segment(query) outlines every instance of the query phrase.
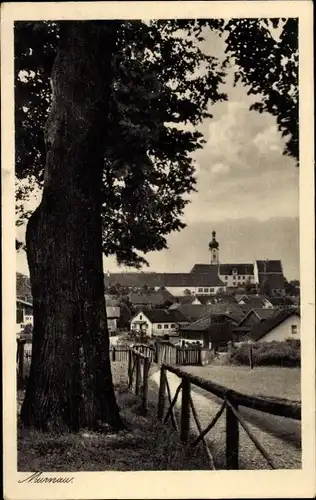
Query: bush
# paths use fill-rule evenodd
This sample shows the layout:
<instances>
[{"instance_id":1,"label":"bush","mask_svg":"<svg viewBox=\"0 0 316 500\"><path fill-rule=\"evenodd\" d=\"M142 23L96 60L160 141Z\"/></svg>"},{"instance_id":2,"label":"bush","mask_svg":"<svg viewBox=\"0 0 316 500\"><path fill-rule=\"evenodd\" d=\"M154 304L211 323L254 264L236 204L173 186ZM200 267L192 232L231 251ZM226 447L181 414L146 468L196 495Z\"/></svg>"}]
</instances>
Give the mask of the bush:
<instances>
[{"instance_id":1,"label":"bush","mask_svg":"<svg viewBox=\"0 0 316 500\"><path fill-rule=\"evenodd\" d=\"M234 363L244 365L249 365L249 348L252 348L253 359L254 365L261 366L269 366L300 367L300 341L291 339L283 342L261 342L250 344L243 344L232 352L229 359Z\"/></svg>"}]
</instances>

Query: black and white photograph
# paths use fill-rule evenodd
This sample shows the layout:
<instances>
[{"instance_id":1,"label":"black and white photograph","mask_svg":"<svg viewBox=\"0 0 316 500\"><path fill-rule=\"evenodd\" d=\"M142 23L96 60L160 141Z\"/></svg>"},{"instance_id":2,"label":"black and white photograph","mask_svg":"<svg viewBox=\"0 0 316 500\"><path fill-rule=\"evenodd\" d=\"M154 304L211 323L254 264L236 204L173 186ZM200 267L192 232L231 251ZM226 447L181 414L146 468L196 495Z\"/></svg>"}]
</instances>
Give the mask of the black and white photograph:
<instances>
[{"instance_id":1,"label":"black and white photograph","mask_svg":"<svg viewBox=\"0 0 316 500\"><path fill-rule=\"evenodd\" d=\"M205 2L200 15L193 2L148 2L142 13L141 2L113 2L109 16L104 2L99 16L83 15L98 2L55 4L56 15L48 14L54 4L20 3L22 15L10 2L4 4L2 26L13 37L6 51L2 37L6 82L2 89L2 121L13 127L2 140L10 160L2 158L3 192L12 222L3 258L6 323L4 346L5 376L11 379L6 391L8 432L12 432L13 460L6 473L15 475L6 483L19 489L7 498L28 498L27 493L44 498L73 498L71 488L78 487L76 498L128 498L128 473L181 473L182 491L160 482L161 493L139 479L137 494L131 481L132 498L185 498L209 498L213 477L217 490L211 495L238 498L239 474L228 493L230 472L261 471L268 488L272 471L290 471L293 479L311 477L305 486L312 495L314 454L305 444L315 445L313 405L315 329L314 316L313 196L312 101L311 3L305 2L264 2L230 2L231 10L222 2ZM96 497L93 488L110 473L126 473L111 486L111 494L101 490ZM273 491L275 497L285 496L292 484L285 479ZM206 494L188 478L195 473L203 474ZM265 496L256 488L254 479L251 496ZM93 473L85 476L85 488L79 487L81 473ZM303 230L312 225L305 241ZM5 101L12 96L11 108Z\"/></svg>"}]
</instances>

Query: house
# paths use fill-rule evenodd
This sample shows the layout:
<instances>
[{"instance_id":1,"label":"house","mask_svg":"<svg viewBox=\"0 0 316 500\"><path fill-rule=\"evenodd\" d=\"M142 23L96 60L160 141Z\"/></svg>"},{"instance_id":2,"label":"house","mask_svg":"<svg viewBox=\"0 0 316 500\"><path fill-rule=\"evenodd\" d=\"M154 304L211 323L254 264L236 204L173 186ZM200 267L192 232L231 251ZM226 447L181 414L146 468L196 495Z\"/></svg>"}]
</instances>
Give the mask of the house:
<instances>
[{"instance_id":1,"label":"house","mask_svg":"<svg viewBox=\"0 0 316 500\"><path fill-rule=\"evenodd\" d=\"M264 296L256 295L244 295L240 297L239 298L235 297L236 301L239 305L244 305L251 306L254 308L273 308L273 306L271 300Z\"/></svg>"},{"instance_id":2,"label":"house","mask_svg":"<svg viewBox=\"0 0 316 500\"><path fill-rule=\"evenodd\" d=\"M178 296L174 298L175 300L169 307L169 309L176 309L181 305L187 304L192 305L201 305L201 302L196 296L192 295L187 295L183 296Z\"/></svg>"},{"instance_id":3,"label":"house","mask_svg":"<svg viewBox=\"0 0 316 500\"><path fill-rule=\"evenodd\" d=\"M292 299L288 297L271 297L270 301L272 305L272 307L280 309L297 309L297 303Z\"/></svg>"},{"instance_id":4,"label":"house","mask_svg":"<svg viewBox=\"0 0 316 500\"><path fill-rule=\"evenodd\" d=\"M162 336L166 334L175 334L178 330L180 326L188 324L186 318L177 310L154 309L150 310L141 310L130 320L130 327L131 331L141 333L150 337L157 336Z\"/></svg>"},{"instance_id":5,"label":"house","mask_svg":"<svg viewBox=\"0 0 316 500\"><path fill-rule=\"evenodd\" d=\"M200 302L200 304L207 305L216 304L218 301L217 297L212 295L200 295L198 294L195 296L197 301L196 303Z\"/></svg>"},{"instance_id":6,"label":"house","mask_svg":"<svg viewBox=\"0 0 316 500\"><path fill-rule=\"evenodd\" d=\"M179 330L180 342L194 343L198 342L206 348L211 348L215 346L222 346L227 345L228 341L232 341L232 324L234 321L228 315L222 314L213 314L208 316L201 318L186 326L181 326Z\"/></svg>"},{"instance_id":7,"label":"house","mask_svg":"<svg viewBox=\"0 0 316 500\"><path fill-rule=\"evenodd\" d=\"M243 318L244 314L242 308L236 304L232 303L216 303L218 304L202 305L204 304L198 305L187 304L181 305L177 308L190 323L198 319L208 316L219 314L229 315L229 316L234 318L237 323Z\"/></svg>"},{"instance_id":8,"label":"house","mask_svg":"<svg viewBox=\"0 0 316 500\"><path fill-rule=\"evenodd\" d=\"M181 296L175 297L176 301L170 307L170 309L174 309L180 307L178 306L186 304L195 305L208 305L215 304L217 301L216 297L212 295L202 295L196 294L198 295L191 295Z\"/></svg>"},{"instance_id":9,"label":"house","mask_svg":"<svg viewBox=\"0 0 316 500\"><path fill-rule=\"evenodd\" d=\"M128 296L130 304L135 308L141 309L144 308L163 308L168 307L174 303L175 297L165 289L161 288L156 291L140 292L131 292Z\"/></svg>"},{"instance_id":10,"label":"house","mask_svg":"<svg viewBox=\"0 0 316 500\"><path fill-rule=\"evenodd\" d=\"M254 326L249 336L250 341L255 342L261 342L284 341L288 339L293 339L300 340L300 315L298 312L287 310L281 310L271 317L257 325Z\"/></svg>"},{"instance_id":11,"label":"house","mask_svg":"<svg viewBox=\"0 0 316 500\"><path fill-rule=\"evenodd\" d=\"M243 319L239 322L238 327L247 327L250 331L254 325L256 325L270 318L277 313L274 309L256 308L254 308L249 311L246 314Z\"/></svg>"},{"instance_id":12,"label":"house","mask_svg":"<svg viewBox=\"0 0 316 500\"><path fill-rule=\"evenodd\" d=\"M16 331L18 334L24 329L26 325L32 325L33 327L33 304L30 302L21 299L17 299L16 302Z\"/></svg>"}]
</instances>

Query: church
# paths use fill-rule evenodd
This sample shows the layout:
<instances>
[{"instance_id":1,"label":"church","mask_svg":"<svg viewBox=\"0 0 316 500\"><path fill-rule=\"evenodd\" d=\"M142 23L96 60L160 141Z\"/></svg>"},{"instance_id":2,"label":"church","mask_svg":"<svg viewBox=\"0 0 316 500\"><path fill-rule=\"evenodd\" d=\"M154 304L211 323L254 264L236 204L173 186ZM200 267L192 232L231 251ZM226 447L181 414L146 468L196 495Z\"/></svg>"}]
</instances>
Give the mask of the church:
<instances>
[{"instance_id":1,"label":"church","mask_svg":"<svg viewBox=\"0 0 316 500\"><path fill-rule=\"evenodd\" d=\"M189 273L166 273L144 272L120 273L109 273L105 277L105 286L108 287L118 285L136 290L147 286L155 289L166 288L173 296L181 296L189 293L193 295L215 295L218 293L236 289L251 285L259 291L270 296L281 295L285 295L283 268L280 260L257 260L253 263L221 263L219 256L219 243L216 239L216 233L214 229L212 233L212 238L208 245L209 249L209 264L195 264Z\"/></svg>"}]
</instances>

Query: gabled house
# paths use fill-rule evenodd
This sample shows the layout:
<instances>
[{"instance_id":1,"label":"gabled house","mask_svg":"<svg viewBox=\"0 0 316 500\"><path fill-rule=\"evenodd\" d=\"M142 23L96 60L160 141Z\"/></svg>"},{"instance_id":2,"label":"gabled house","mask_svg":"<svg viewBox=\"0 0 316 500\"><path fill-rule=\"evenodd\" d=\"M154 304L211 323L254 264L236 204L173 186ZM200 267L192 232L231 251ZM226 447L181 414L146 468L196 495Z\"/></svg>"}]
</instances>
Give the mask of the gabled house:
<instances>
[{"instance_id":1,"label":"gabled house","mask_svg":"<svg viewBox=\"0 0 316 500\"><path fill-rule=\"evenodd\" d=\"M258 295L242 295L244 296L238 297L240 298L235 297L236 301L239 305L246 305L250 307L251 306L254 308L274 308L270 299L264 296Z\"/></svg>"},{"instance_id":2,"label":"gabled house","mask_svg":"<svg viewBox=\"0 0 316 500\"><path fill-rule=\"evenodd\" d=\"M177 310L153 309L151 310L141 310L130 320L130 327L131 331L152 337L153 336L162 336L166 334L168 335L177 333L179 327L188 324L186 318Z\"/></svg>"},{"instance_id":3,"label":"gabled house","mask_svg":"<svg viewBox=\"0 0 316 500\"><path fill-rule=\"evenodd\" d=\"M249 340L253 342L261 342L284 341L288 339L293 339L300 340L300 316L298 312L286 310L280 310L274 316L259 324L254 326L249 335Z\"/></svg>"},{"instance_id":4,"label":"gabled house","mask_svg":"<svg viewBox=\"0 0 316 500\"><path fill-rule=\"evenodd\" d=\"M183 295L185 296L180 296L174 297L174 301L169 307L169 309L176 309L181 305L187 304L190 305L201 305L202 303L196 296L192 295Z\"/></svg>"},{"instance_id":5,"label":"gabled house","mask_svg":"<svg viewBox=\"0 0 316 500\"><path fill-rule=\"evenodd\" d=\"M246 314L243 319L239 322L238 327L245 327L249 328L249 332L251 330L253 326L258 324L270 318L277 313L274 309L256 308L254 308L249 311Z\"/></svg>"},{"instance_id":6,"label":"gabled house","mask_svg":"<svg viewBox=\"0 0 316 500\"><path fill-rule=\"evenodd\" d=\"M196 297L196 299L201 303L199 304L208 305L216 304L217 302L218 301L216 296L210 295L201 295L197 294Z\"/></svg>"}]
</instances>

